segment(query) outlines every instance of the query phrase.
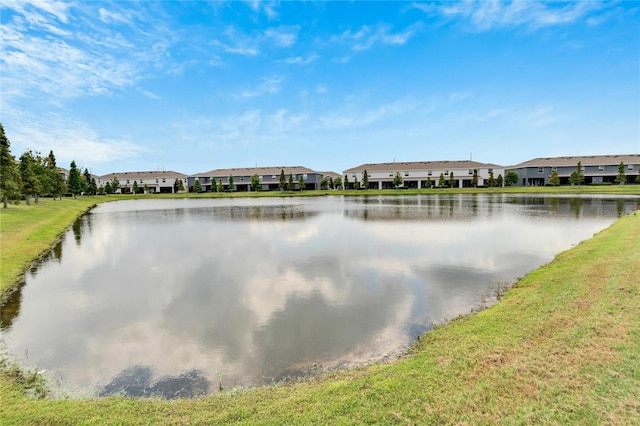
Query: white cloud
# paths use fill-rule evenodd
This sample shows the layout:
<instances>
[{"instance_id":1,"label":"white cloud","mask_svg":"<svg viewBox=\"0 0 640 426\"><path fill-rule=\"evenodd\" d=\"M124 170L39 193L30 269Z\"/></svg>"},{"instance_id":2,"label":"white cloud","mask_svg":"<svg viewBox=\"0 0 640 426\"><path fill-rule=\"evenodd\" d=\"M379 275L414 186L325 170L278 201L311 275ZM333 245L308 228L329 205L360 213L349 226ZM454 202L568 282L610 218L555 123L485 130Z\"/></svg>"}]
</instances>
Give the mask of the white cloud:
<instances>
[{"instance_id":1,"label":"white cloud","mask_svg":"<svg viewBox=\"0 0 640 426\"><path fill-rule=\"evenodd\" d=\"M421 25L419 23L411 26L403 31L393 33L388 25L378 25L374 27L363 25L359 30L355 32L348 30L339 35L331 37L331 41L348 44L352 50L366 50L377 44L388 45L403 45L409 41L415 34Z\"/></svg>"},{"instance_id":2,"label":"white cloud","mask_svg":"<svg viewBox=\"0 0 640 426\"><path fill-rule=\"evenodd\" d=\"M344 111L333 112L320 117L320 125L325 128L334 129L348 127L359 127L364 126L381 121L391 116L396 116L416 109L420 105L416 101L407 98L390 103L381 105L376 108L361 111L358 109L351 109Z\"/></svg>"},{"instance_id":3,"label":"white cloud","mask_svg":"<svg viewBox=\"0 0 640 426\"><path fill-rule=\"evenodd\" d=\"M102 137L86 123L69 117L63 114L51 113L37 115L11 108L7 112L6 107L3 114L10 125L11 140L16 152L23 152L30 149L37 152L47 153L53 149L60 167L67 167L73 159L80 165L95 165L135 157L147 150L126 139L116 139Z\"/></svg>"},{"instance_id":4,"label":"white cloud","mask_svg":"<svg viewBox=\"0 0 640 426\"><path fill-rule=\"evenodd\" d=\"M296 43L298 35L300 28L297 24L293 26L279 26L281 27L267 29L264 33L265 38L273 41L277 46L284 47L289 47Z\"/></svg>"},{"instance_id":5,"label":"white cloud","mask_svg":"<svg viewBox=\"0 0 640 426\"><path fill-rule=\"evenodd\" d=\"M301 65L307 65L319 59L319 55L313 53L306 56L298 56L285 59L284 62L288 64Z\"/></svg>"},{"instance_id":6,"label":"white cloud","mask_svg":"<svg viewBox=\"0 0 640 426\"><path fill-rule=\"evenodd\" d=\"M535 29L542 27L572 23L584 19L592 12L602 9L604 4L598 1L580 1L571 3L567 2L509 1L497 0L464 0L466 1L429 4L413 3L415 7L430 15L436 15L449 19L462 18L469 21L475 30L486 31L498 27L526 26Z\"/></svg>"},{"instance_id":7,"label":"white cloud","mask_svg":"<svg viewBox=\"0 0 640 426\"><path fill-rule=\"evenodd\" d=\"M328 92L328 88L326 86L322 85L318 85L317 87L316 85L316 93L319 94L323 94Z\"/></svg>"},{"instance_id":8,"label":"white cloud","mask_svg":"<svg viewBox=\"0 0 640 426\"><path fill-rule=\"evenodd\" d=\"M262 82L253 88L243 91L235 95L236 97L247 98L255 97L267 94L271 95L276 94L281 91L281 84L283 80L283 77L273 77L269 78L263 78Z\"/></svg>"}]
</instances>

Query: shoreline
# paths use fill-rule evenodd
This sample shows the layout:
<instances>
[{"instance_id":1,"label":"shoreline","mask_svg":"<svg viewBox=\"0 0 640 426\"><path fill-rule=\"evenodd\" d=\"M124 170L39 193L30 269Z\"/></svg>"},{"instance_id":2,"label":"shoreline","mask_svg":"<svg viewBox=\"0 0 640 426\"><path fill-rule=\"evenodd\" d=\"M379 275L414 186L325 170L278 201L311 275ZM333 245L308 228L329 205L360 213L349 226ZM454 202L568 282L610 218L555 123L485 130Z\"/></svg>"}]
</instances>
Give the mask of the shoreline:
<instances>
[{"instance_id":1,"label":"shoreline","mask_svg":"<svg viewBox=\"0 0 640 426\"><path fill-rule=\"evenodd\" d=\"M640 296L640 260L636 258L640 233L640 214L635 213L618 219L611 225L575 247L557 255L554 260L528 274L514 285L500 302L488 308L452 320L427 332L418 339L405 355L390 363L377 363L353 370L334 372L297 383L272 386L238 391L236 397L215 394L192 400L132 400L117 398L66 401L50 400L35 401L26 396L21 384L4 372L0 374L0 408L0 417L9 424L38 422L69 423L73 421L96 422L120 422L163 421L157 412L166 412L168 423L207 421L214 415L222 423L244 419L251 423L268 422L265 413L269 413L282 421L304 422L335 419L344 408L345 401L356 403L357 411L373 407L357 396L361 393L369 394L378 386L389 391L422 395L421 399L429 399L431 395L421 393L422 387L442 395L447 393L437 391L439 385L451 390L451 385L441 379L450 379L453 383L454 397L445 396L441 407L431 404L429 410L413 410L411 401L396 401L393 405L397 411L380 412L378 405L367 421L398 422L397 412L404 419L421 422L435 421L439 422L490 421L495 418L468 407L466 414L457 409L457 405L469 406L464 397L460 399L465 392L459 381L474 380L487 372L504 370L510 363L511 355L519 352L518 345L535 353L538 349L530 329L538 330L543 337L553 338L545 328L537 325L556 315L575 315L580 318L585 306L598 303L597 293L602 293L602 286L610 286L610 290L627 296L627 300L615 298L610 301L612 306L601 306L595 314L608 314L613 308L627 307L626 320L622 322L629 330L617 344L604 345L608 352L627 345L626 339L633 341L627 351L632 373L640 364L633 355L638 343L640 324L634 314L640 310L640 303L634 303ZM619 409L609 408L622 417L616 420L632 419L637 410L639 384L632 379L623 399L618 401ZM550 398L547 402L556 413L547 413L550 417L537 417L537 409L527 415L527 409L520 407L506 416L527 421L571 421L572 417L565 417L571 410L559 412ZM551 284L558 286L573 279L576 293L582 294L577 310L571 306L577 296L561 291L560 297L568 299L561 303L552 298L549 303L540 303L539 296L550 297L545 293L558 291ZM563 372L550 364L546 365L547 357L542 357L532 365L537 372L529 386L541 386L555 379L544 374L549 369L562 377ZM507 340L518 340L508 350L506 341L487 349L491 342L502 338L502 321L495 322L496 318L506 319L503 324L518 322L518 332ZM518 317L530 311L524 308L537 303L530 322L522 324ZM564 332L577 319L572 317L572 321L556 321L553 328ZM439 380L440 374L430 375L425 379L414 371L431 372L446 369L448 373ZM333 407L326 412L306 405L303 400ZM580 356L567 366L570 370L581 367L585 358ZM598 280L583 283L586 271L597 275ZM443 340L465 350L458 352L439 344ZM481 332L459 334L466 327L478 328ZM506 385L508 393L519 393L510 380ZM515 369L525 376L531 375L530 367ZM490 404L489 412L502 412L498 404ZM121 413L111 413L115 406L124 405L126 409ZM479 362L483 368L474 374L467 375ZM11 413L12 408L26 407L26 412ZM209 413L212 406L221 409L221 413ZM578 277L565 273L559 273L569 268ZM471 399L477 404L479 395L472 393ZM485 382L475 382L474 386L490 386ZM619 254L620 246L632 251ZM402 376L398 383L390 378L396 375ZM288 407L281 412L276 408L282 404ZM597 326L601 333L606 334L608 329ZM573 355L570 346L564 355ZM530 294L535 286L540 294ZM332 396L334 390L339 390L337 398ZM623 238L626 243L613 244ZM514 372L502 371L507 377ZM602 421L609 417L595 417ZM95 414L89 414L94 409L99 411ZM550 357L558 355L553 350ZM91 208L87 207L78 217ZM592 363L600 363L596 357ZM516 379L516 388L521 386ZM332 393L324 395L330 388ZM453 410L449 415L445 410ZM546 286L545 292L539 289Z\"/></svg>"}]
</instances>

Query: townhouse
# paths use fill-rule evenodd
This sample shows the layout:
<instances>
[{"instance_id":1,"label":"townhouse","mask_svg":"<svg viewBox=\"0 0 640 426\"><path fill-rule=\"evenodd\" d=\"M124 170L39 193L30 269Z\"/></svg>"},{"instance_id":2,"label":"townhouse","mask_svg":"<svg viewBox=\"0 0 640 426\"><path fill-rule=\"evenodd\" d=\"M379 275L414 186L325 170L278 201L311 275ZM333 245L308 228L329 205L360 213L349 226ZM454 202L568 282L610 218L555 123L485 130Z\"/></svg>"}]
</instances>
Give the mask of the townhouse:
<instances>
[{"instance_id":1,"label":"townhouse","mask_svg":"<svg viewBox=\"0 0 640 426\"><path fill-rule=\"evenodd\" d=\"M185 190L187 175L173 171L142 171L138 172L125 172L113 173L95 178L98 188L117 178L120 186L116 192L119 193L133 193L134 182L140 190L138 191L143 191L146 184L147 193L173 193L177 192L178 184L178 180L182 180Z\"/></svg>"}]
</instances>

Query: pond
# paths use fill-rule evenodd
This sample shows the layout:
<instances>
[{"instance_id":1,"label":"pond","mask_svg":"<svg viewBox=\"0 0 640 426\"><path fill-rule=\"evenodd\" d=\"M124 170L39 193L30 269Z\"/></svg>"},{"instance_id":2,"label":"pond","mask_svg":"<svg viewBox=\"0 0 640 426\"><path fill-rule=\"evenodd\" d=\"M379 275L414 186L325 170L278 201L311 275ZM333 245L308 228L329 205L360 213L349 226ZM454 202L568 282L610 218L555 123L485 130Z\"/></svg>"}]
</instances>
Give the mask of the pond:
<instances>
[{"instance_id":1,"label":"pond","mask_svg":"<svg viewBox=\"0 0 640 426\"><path fill-rule=\"evenodd\" d=\"M347 368L401 353L420 334L431 326L491 303L499 287L509 284L612 223L619 216L640 208L640 198L600 196L443 195L404 196L129 200L102 204L76 222L49 254L26 275L24 285L3 308L0 326L7 350L27 366L44 370L59 393L72 397L116 394L133 396L190 397L234 388L264 385L337 368Z\"/></svg>"}]
</instances>

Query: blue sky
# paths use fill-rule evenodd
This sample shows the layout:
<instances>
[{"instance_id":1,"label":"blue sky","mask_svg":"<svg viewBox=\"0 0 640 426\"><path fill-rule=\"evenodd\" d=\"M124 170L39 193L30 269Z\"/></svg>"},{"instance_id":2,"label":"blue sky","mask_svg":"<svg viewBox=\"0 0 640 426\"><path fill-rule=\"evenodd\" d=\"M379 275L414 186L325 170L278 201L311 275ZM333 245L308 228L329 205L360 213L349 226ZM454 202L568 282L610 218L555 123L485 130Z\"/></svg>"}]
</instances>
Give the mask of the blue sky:
<instances>
[{"instance_id":1,"label":"blue sky","mask_svg":"<svg viewBox=\"0 0 640 426\"><path fill-rule=\"evenodd\" d=\"M218 168L293 165L340 172L363 163L469 159L509 166L538 156L640 153L640 1L535 2L531 1L391 2L222 2L127 2L3 0L1 6L1 120L16 156L29 149L46 153L52 148L60 166L67 167L72 159L96 174L164 169L191 174Z\"/></svg>"}]
</instances>

